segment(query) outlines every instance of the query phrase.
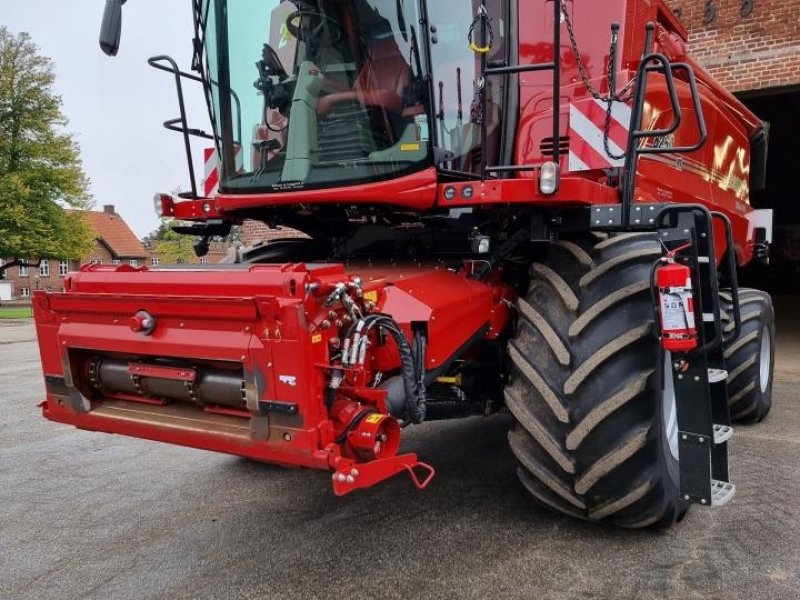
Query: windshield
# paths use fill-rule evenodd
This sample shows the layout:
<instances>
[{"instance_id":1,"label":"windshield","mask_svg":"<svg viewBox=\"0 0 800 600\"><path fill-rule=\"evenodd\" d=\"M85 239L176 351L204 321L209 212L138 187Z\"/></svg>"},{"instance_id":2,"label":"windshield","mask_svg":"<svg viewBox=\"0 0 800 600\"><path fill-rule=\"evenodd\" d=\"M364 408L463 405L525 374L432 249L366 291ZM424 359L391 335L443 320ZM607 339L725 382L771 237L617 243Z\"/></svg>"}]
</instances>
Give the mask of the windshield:
<instances>
[{"instance_id":1,"label":"windshield","mask_svg":"<svg viewBox=\"0 0 800 600\"><path fill-rule=\"evenodd\" d=\"M423 68L417 2L408 0L202 0L201 11L205 21L205 54L216 132L221 141L223 172L221 190L236 193L351 184L398 176L430 165L428 95Z\"/></svg>"}]
</instances>

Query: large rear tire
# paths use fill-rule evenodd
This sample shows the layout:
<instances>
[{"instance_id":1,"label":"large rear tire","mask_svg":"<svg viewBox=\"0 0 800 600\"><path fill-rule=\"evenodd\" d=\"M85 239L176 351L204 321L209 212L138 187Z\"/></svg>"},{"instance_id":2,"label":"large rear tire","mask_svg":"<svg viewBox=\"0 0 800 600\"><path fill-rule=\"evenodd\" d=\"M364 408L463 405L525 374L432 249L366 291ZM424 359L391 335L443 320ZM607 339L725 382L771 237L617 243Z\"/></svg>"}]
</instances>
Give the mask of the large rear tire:
<instances>
[{"instance_id":1,"label":"large rear tire","mask_svg":"<svg viewBox=\"0 0 800 600\"><path fill-rule=\"evenodd\" d=\"M516 420L509 433L510 446L519 463L518 474L523 485L539 503L552 510L592 521L606 521L624 527L668 526L681 519L688 507L679 496L677 429L669 356L664 354L652 332L654 315L650 292L650 268L662 252L656 237L650 234L619 235L599 242L583 240L558 242L549 249L544 259L531 267L531 286L518 303L519 321L517 331L508 348L513 372L505 393L506 403Z\"/></svg>"},{"instance_id":2,"label":"large rear tire","mask_svg":"<svg viewBox=\"0 0 800 600\"><path fill-rule=\"evenodd\" d=\"M766 292L747 288L740 288L739 293L742 325L741 334L725 346L724 350L728 372L728 390L731 420L742 423L753 423L762 421L770 411L772 404L772 388L775 353L775 326L774 313L771 298ZM728 332L734 329L732 299L730 292L723 290L720 294L724 330Z\"/></svg>"}]
</instances>

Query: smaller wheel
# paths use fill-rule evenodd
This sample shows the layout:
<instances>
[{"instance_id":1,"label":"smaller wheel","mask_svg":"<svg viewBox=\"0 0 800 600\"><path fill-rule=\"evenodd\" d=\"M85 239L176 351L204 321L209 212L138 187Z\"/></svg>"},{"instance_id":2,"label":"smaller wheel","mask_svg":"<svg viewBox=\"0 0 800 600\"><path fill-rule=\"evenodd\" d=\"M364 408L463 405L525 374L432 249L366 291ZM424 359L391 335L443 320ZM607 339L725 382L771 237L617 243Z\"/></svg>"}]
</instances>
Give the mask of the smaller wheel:
<instances>
[{"instance_id":1,"label":"smaller wheel","mask_svg":"<svg viewBox=\"0 0 800 600\"><path fill-rule=\"evenodd\" d=\"M772 403L772 389L775 352L775 328L774 313L771 297L766 292L747 288L740 288L739 293L742 326L740 335L725 346L724 353L729 374L728 381L728 390L731 420L743 423L753 423L762 421L770 411ZM727 335L734 329L732 296L729 290L720 291L723 328Z\"/></svg>"}]
</instances>

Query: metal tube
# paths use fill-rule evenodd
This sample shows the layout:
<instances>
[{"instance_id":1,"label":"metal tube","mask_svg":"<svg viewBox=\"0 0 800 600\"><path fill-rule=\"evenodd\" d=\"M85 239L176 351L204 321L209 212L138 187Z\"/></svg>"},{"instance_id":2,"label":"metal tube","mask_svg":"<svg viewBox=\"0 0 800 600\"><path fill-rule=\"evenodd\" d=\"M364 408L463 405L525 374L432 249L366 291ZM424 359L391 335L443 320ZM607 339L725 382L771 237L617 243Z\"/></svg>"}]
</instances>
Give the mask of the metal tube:
<instances>
[{"instance_id":1,"label":"metal tube","mask_svg":"<svg viewBox=\"0 0 800 600\"><path fill-rule=\"evenodd\" d=\"M553 41L553 120L553 161L560 166L560 100L561 78L560 70L561 66L560 50L561 48L561 0L554 0L553 4L554 8Z\"/></svg>"},{"instance_id":2,"label":"metal tube","mask_svg":"<svg viewBox=\"0 0 800 600\"><path fill-rule=\"evenodd\" d=\"M481 180L486 180L487 154L487 136L488 134L486 121L487 117L487 101L486 97L488 82L486 78L487 64L487 53L481 53L481 72L482 86L480 92L481 116ZM481 43L485 45L487 36L486 19L485 15L481 20ZM486 0L481 0L480 8L485 14L486 9Z\"/></svg>"}]
</instances>

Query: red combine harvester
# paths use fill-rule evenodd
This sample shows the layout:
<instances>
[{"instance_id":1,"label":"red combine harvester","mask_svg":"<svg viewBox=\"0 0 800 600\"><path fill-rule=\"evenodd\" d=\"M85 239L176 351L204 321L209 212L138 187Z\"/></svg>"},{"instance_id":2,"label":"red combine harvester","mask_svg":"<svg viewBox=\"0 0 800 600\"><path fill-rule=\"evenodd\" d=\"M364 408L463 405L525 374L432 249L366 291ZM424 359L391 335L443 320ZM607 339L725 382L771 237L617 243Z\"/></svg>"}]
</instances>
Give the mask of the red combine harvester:
<instances>
[{"instance_id":1,"label":"red combine harvester","mask_svg":"<svg viewBox=\"0 0 800 600\"><path fill-rule=\"evenodd\" d=\"M430 482L435 470L412 453L400 453L403 428L428 421L509 412L515 419L508 436L522 484L539 503L555 511L632 528L678 522L690 504L723 505L734 495L726 460L732 420L759 421L770 409L774 338L773 311L768 294L737 288L736 267L768 256L772 213L751 209L748 190L764 185L767 127L686 55L686 31L661 0L475 0L463 3L419 0L312 0L245 2L194 0L194 73L180 71L170 57L154 57L150 64L175 76L182 115L165 123L184 135L192 190L178 197L156 196L156 211L183 222L177 232L197 237L197 253L247 218L307 234L242 250L236 264L170 268L88 265L66 277L64 293L36 292L34 306L47 390L44 417L77 427L223 452L277 464L331 470L335 494L346 494L406 471L420 489ZM219 157L219 190L210 196L198 193L191 157L190 135L212 139ZM188 127L181 81L202 83L209 106L212 134ZM109 55L118 52L123 0L108 0L100 44Z\"/></svg>"}]
</instances>

